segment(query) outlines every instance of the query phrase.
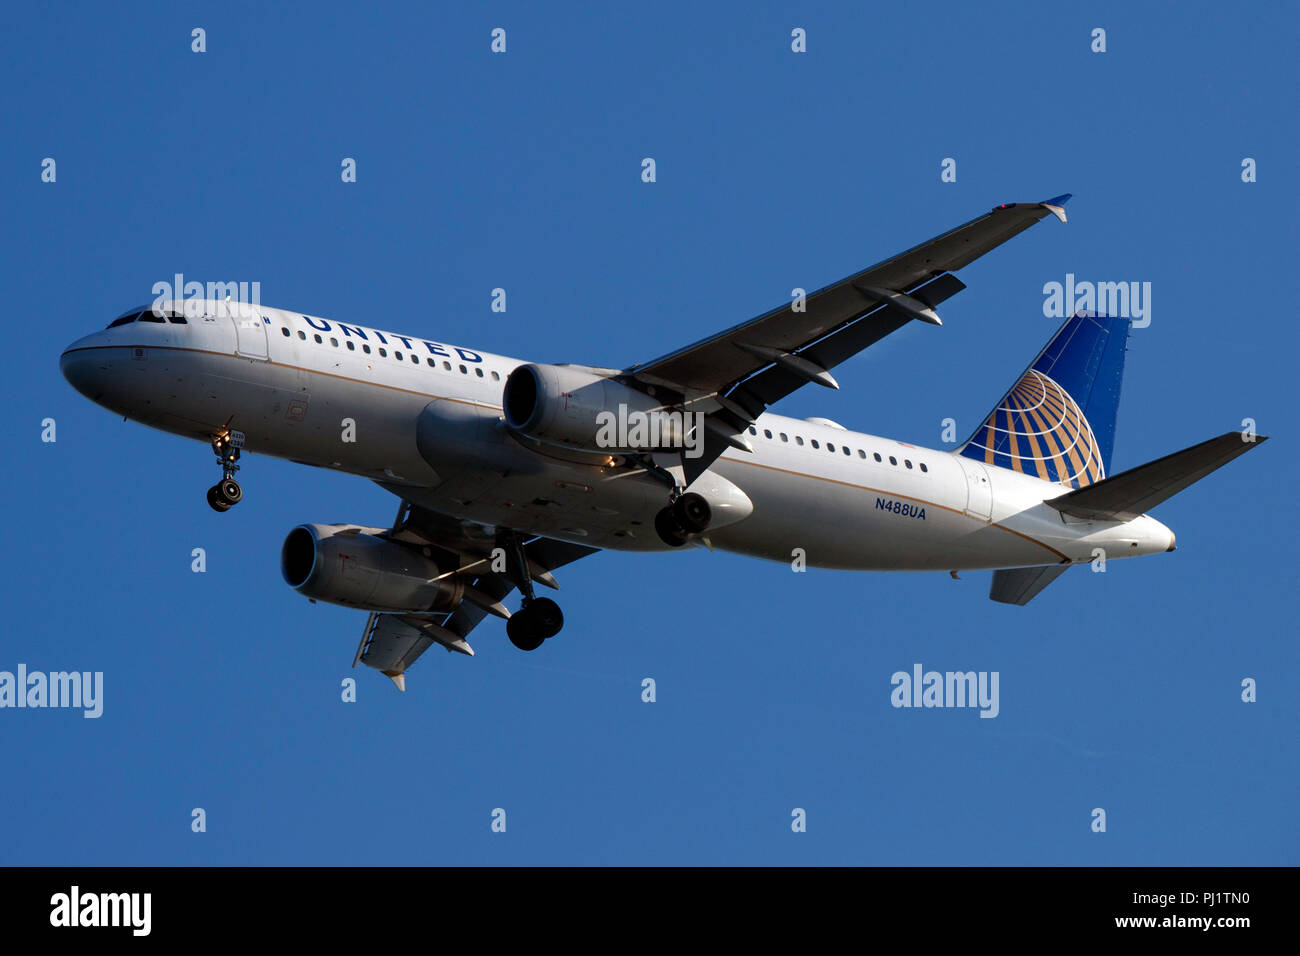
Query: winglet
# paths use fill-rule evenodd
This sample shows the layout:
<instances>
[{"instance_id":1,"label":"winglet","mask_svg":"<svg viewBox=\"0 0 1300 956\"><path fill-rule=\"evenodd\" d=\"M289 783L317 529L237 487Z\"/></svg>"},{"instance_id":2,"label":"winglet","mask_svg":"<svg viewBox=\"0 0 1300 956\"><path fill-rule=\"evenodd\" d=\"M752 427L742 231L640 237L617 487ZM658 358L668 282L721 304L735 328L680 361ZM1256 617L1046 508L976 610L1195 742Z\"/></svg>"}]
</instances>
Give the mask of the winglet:
<instances>
[{"instance_id":1,"label":"winglet","mask_svg":"<svg viewBox=\"0 0 1300 956\"><path fill-rule=\"evenodd\" d=\"M1065 203L1070 199L1072 194L1067 193L1050 199L1039 204L1048 210L1062 222L1067 222L1066 213L1064 207Z\"/></svg>"}]
</instances>

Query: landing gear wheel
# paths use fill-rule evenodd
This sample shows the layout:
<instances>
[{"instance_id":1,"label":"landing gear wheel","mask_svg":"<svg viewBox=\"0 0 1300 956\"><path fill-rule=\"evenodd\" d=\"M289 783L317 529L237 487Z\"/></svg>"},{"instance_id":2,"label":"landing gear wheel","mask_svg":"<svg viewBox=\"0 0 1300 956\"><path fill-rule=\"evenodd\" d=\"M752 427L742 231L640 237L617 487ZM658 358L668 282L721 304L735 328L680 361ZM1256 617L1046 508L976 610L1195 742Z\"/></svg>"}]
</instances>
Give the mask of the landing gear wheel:
<instances>
[{"instance_id":1,"label":"landing gear wheel","mask_svg":"<svg viewBox=\"0 0 1300 956\"><path fill-rule=\"evenodd\" d=\"M231 507L230 503L220 496L219 491L219 486L214 486L207 491L207 499L208 503L213 509L219 513L223 513Z\"/></svg>"},{"instance_id":2,"label":"landing gear wheel","mask_svg":"<svg viewBox=\"0 0 1300 956\"><path fill-rule=\"evenodd\" d=\"M522 650L531 651L540 646L544 640L554 636L563 628L563 615L557 603L545 597L529 601L507 621L507 634L512 643Z\"/></svg>"},{"instance_id":3,"label":"landing gear wheel","mask_svg":"<svg viewBox=\"0 0 1300 956\"><path fill-rule=\"evenodd\" d=\"M563 615L557 603L547 598L536 598L533 587L532 570L522 542L516 532L504 528L498 535L513 564L512 573L513 581L523 594L521 609L507 620L507 634L512 643L521 650L533 651L547 639L557 634L563 626Z\"/></svg>"},{"instance_id":4,"label":"landing gear wheel","mask_svg":"<svg viewBox=\"0 0 1300 956\"><path fill-rule=\"evenodd\" d=\"M232 506L238 503L242 498L242 489L238 482L231 478L225 478L216 486L218 496L226 501L228 506Z\"/></svg>"},{"instance_id":5,"label":"landing gear wheel","mask_svg":"<svg viewBox=\"0 0 1300 956\"><path fill-rule=\"evenodd\" d=\"M707 529L711 520L711 509L706 499L699 494L688 492L678 497L670 506L673 517L682 530L690 534L699 534Z\"/></svg>"},{"instance_id":6,"label":"landing gear wheel","mask_svg":"<svg viewBox=\"0 0 1300 956\"><path fill-rule=\"evenodd\" d=\"M530 602L527 608L527 612L533 619L537 628L542 635L543 639L548 639L555 636L562 629L564 621L562 611L556 602L547 598L537 598Z\"/></svg>"},{"instance_id":7,"label":"landing gear wheel","mask_svg":"<svg viewBox=\"0 0 1300 956\"><path fill-rule=\"evenodd\" d=\"M240 450L245 440L243 433L225 430L212 438L211 445L222 471L222 480L207 492L208 504L217 512L224 512L242 500L242 488L234 477L240 467L237 462L240 456Z\"/></svg>"},{"instance_id":8,"label":"landing gear wheel","mask_svg":"<svg viewBox=\"0 0 1300 956\"><path fill-rule=\"evenodd\" d=\"M512 644L521 650L530 651L537 649L544 642L544 637L532 630L525 611L521 610L508 619L506 626L508 636Z\"/></svg>"},{"instance_id":9,"label":"landing gear wheel","mask_svg":"<svg viewBox=\"0 0 1300 956\"><path fill-rule=\"evenodd\" d=\"M691 535L682 528L673 514L671 507L665 507L656 514L654 521L655 530L663 542L671 547L682 547L690 541Z\"/></svg>"}]
</instances>

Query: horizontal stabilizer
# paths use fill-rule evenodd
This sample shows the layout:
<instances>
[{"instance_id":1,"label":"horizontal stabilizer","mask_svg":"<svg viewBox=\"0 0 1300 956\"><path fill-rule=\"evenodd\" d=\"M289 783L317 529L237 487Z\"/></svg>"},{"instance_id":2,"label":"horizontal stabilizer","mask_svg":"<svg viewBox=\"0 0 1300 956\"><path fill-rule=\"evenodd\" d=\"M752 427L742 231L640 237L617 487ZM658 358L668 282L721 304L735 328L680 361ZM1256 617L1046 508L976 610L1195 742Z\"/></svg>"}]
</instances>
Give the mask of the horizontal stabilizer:
<instances>
[{"instance_id":1,"label":"horizontal stabilizer","mask_svg":"<svg viewBox=\"0 0 1300 956\"><path fill-rule=\"evenodd\" d=\"M1247 441L1240 432L1233 431L1079 489L1045 503L1067 515L1092 520L1131 521L1242 454L1267 440L1265 436L1256 436L1254 441Z\"/></svg>"},{"instance_id":2,"label":"horizontal stabilizer","mask_svg":"<svg viewBox=\"0 0 1300 956\"><path fill-rule=\"evenodd\" d=\"M1047 566L998 570L994 572L989 597L996 602L1024 606L1072 565L1066 564L1058 564Z\"/></svg>"}]
</instances>

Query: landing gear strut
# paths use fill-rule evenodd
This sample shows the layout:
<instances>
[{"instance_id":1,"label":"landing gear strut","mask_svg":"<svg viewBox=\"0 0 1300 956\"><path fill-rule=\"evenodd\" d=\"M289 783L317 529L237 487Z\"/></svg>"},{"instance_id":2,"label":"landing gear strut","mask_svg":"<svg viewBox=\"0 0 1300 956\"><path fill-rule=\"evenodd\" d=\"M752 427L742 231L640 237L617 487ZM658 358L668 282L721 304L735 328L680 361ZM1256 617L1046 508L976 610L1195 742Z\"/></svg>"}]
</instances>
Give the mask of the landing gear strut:
<instances>
[{"instance_id":1,"label":"landing gear strut","mask_svg":"<svg viewBox=\"0 0 1300 956\"><path fill-rule=\"evenodd\" d=\"M513 566L514 577L524 597L522 607L507 620L507 634L511 642L521 650L530 651L539 647L545 640L558 634L563 626L563 614L558 604L552 599L535 597L530 568L521 542L517 534L509 531L504 538L507 554Z\"/></svg>"},{"instance_id":2,"label":"landing gear strut","mask_svg":"<svg viewBox=\"0 0 1300 956\"><path fill-rule=\"evenodd\" d=\"M697 493L685 491L677 475L655 462L650 455L640 457L639 464L645 469L647 474L660 480L669 488L668 504L655 514L654 525L657 534L664 543L674 548L684 546L709 527L712 517L711 507L706 499Z\"/></svg>"},{"instance_id":3,"label":"landing gear strut","mask_svg":"<svg viewBox=\"0 0 1300 956\"><path fill-rule=\"evenodd\" d=\"M706 499L700 495L692 492L672 496L668 505L657 513L654 520L656 532L665 543L673 547L682 547L707 529L711 521L711 509Z\"/></svg>"},{"instance_id":4,"label":"landing gear strut","mask_svg":"<svg viewBox=\"0 0 1300 956\"><path fill-rule=\"evenodd\" d=\"M242 434L226 431L212 439L212 448L222 469L223 479L207 491L207 503L218 513L227 511L242 499L242 488L233 476L239 469L238 461L243 438Z\"/></svg>"}]
</instances>

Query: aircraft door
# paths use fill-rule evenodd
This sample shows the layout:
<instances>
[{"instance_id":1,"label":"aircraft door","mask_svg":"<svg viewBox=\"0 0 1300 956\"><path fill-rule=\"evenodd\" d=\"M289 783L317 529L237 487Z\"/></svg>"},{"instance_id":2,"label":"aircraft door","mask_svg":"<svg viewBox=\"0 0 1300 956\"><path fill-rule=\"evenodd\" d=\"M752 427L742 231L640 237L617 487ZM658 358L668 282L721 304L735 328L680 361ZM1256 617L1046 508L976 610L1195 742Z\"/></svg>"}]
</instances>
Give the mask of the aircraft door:
<instances>
[{"instance_id":1,"label":"aircraft door","mask_svg":"<svg viewBox=\"0 0 1300 956\"><path fill-rule=\"evenodd\" d=\"M265 361L269 359L266 328L267 322L259 312L246 305L238 304L231 308L230 315L235 325L237 336L237 354L244 357Z\"/></svg>"},{"instance_id":2,"label":"aircraft door","mask_svg":"<svg viewBox=\"0 0 1300 956\"><path fill-rule=\"evenodd\" d=\"M987 469L980 463L962 456L956 457L965 475L967 488L966 514L987 521L991 521L992 505L992 491Z\"/></svg>"}]
</instances>

